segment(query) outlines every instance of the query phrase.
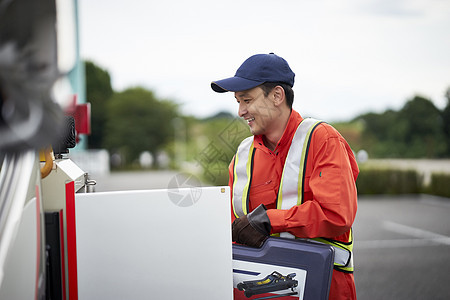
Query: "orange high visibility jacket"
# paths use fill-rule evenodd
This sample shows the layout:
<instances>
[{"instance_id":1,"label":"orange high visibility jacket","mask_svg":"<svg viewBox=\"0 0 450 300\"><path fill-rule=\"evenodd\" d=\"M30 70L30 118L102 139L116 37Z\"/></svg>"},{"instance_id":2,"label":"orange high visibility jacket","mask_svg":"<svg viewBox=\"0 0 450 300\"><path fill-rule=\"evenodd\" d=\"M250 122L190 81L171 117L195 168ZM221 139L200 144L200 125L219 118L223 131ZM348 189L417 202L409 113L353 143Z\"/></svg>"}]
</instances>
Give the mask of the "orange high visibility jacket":
<instances>
[{"instance_id":1,"label":"orange high visibility jacket","mask_svg":"<svg viewBox=\"0 0 450 300\"><path fill-rule=\"evenodd\" d=\"M357 195L355 182L359 171L353 152L343 137L331 126L325 123L320 123L312 133L304 174L303 199L301 205L295 205L285 210L277 209L277 195L286 158L295 132L298 126L303 119L296 111L292 110L287 126L274 151L270 150L264 146L262 136L254 136L253 144L255 149L248 205L248 213L261 204L266 206L272 228L271 233L288 232L297 237L304 238L314 238L321 237L346 242L350 239L350 230L355 218L357 207ZM229 183L231 191L233 189L234 173L234 158L229 167L230 178ZM232 209L232 221L236 218Z\"/></svg>"}]
</instances>

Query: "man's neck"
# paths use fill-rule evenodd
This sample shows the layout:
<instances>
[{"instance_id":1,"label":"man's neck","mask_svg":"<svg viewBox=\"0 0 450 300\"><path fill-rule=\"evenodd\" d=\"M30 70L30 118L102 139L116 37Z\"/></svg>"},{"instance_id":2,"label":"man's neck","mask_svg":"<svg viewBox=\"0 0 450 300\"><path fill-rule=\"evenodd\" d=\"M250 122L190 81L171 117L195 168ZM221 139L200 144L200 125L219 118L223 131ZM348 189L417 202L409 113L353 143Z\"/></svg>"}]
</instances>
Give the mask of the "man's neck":
<instances>
[{"instance_id":1,"label":"man's neck","mask_svg":"<svg viewBox=\"0 0 450 300\"><path fill-rule=\"evenodd\" d=\"M266 147L272 151L274 151L285 130L289 120L290 116L291 110L290 110L283 112L279 117L278 115L279 120L277 128L276 126L272 131L263 135L263 141Z\"/></svg>"}]
</instances>

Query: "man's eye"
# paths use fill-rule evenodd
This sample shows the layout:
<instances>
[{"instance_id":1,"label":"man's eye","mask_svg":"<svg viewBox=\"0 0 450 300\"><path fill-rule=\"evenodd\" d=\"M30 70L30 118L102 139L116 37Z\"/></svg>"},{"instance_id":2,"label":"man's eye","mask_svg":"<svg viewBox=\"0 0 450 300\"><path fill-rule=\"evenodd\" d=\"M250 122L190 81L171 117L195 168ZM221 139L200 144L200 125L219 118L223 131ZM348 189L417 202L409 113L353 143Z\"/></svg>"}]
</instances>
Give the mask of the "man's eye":
<instances>
[{"instance_id":1,"label":"man's eye","mask_svg":"<svg viewBox=\"0 0 450 300\"><path fill-rule=\"evenodd\" d=\"M241 101L247 104L249 104L251 101L251 99L246 99L242 100L236 100L239 105L241 102Z\"/></svg>"}]
</instances>

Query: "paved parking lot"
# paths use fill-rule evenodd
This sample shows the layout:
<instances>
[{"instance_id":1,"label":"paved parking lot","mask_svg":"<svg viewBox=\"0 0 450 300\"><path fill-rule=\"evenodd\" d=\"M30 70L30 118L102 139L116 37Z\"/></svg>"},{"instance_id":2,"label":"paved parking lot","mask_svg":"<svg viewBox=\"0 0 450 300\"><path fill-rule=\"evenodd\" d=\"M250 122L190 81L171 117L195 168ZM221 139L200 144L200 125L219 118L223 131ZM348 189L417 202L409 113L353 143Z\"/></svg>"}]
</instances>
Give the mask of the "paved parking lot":
<instances>
[{"instance_id":1,"label":"paved parking lot","mask_svg":"<svg viewBox=\"0 0 450 300\"><path fill-rule=\"evenodd\" d=\"M380 299L450 299L450 199L441 198L425 195L413 195L396 197L360 197L358 213L354 228L355 246L354 250L355 254L357 294L359 300Z\"/></svg>"}]
</instances>

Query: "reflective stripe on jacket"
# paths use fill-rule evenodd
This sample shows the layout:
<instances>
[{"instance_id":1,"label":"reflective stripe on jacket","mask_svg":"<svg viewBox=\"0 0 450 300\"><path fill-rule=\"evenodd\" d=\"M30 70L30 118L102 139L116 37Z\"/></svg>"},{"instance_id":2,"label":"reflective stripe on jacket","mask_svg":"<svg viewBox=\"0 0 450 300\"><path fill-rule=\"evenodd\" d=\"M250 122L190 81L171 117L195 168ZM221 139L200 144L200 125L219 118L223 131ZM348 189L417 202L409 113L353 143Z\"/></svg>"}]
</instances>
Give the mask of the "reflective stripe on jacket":
<instances>
[{"instance_id":1,"label":"reflective stripe on jacket","mask_svg":"<svg viewBox=\"0 0 450 300\"><path fill-rule=\"evenodd\" d=\"M314 129L322 122L311 118L306 118L300 123L296 130L289 149L284 165L277 197L277 209L286 210L296 205L301 205L303 202L303 191L304 185L306 164L311 137ZM255 151L253 137L249 137L242 142L238 148L234 159L232 195L232 206L235 217L239 217L247 214L249 209L249 197L253 171L254 155ZM336 269L347 272L353 272L353 259L352 251L353 245L352 234L350 234L348 242L339 241L326 238L314 238L313 240L330 245L335 249L335 260L334 264ZM296 238L288 232L281 232L278 236L292 238Z\"/></svg>"}]
</instances>

